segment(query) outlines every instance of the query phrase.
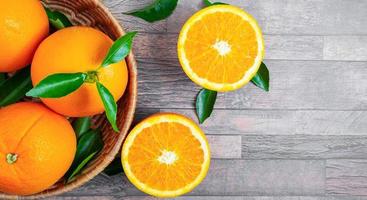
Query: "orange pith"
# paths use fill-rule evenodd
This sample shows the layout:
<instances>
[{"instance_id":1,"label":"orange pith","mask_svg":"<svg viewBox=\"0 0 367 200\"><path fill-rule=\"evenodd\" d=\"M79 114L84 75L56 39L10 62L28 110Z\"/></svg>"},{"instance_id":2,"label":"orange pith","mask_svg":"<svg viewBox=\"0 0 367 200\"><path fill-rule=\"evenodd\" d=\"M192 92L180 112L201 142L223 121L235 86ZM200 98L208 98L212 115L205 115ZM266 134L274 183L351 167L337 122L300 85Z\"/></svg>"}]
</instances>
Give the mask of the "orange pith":
<instances>
[{"instance_id":1,"label":"orange pith","mask_svg":"<svg viewBox=\"0 0 367 200\"><path fill-rule=\"evenodd\" d=\"M32 58L35 51L40 42L48 35L49 27L48 17L40 1L38 0L4 0L0 2L0 72L12 72L27 66L27 65L31 63Z\"/></svg>"},{"instance_id":2,"label":"orange pith","mask_svg":"<svg viewBox=\"0 0 367 200\"><path fill-rule=\"evenodd\" d=\"M189 119L183 116L175 114L157 114L146 119L134 128L129 135L123 147L122 154L122 161L125 173L133 184L141 190L149 194L160 197L172 197L184 194L190 191L203 180L208 170L210 159L209 147L206 139L203 133L197 125Z\"/></svg>"},{"instance_id":3,"label":"orange pith","mask_svg":"<svg viewBox=\"0 0 367 200\"><path fill-rule=\"evenodd\" d=\"M107 35L95 29L87 27L73 26L75 27L66 28L58 31L47 38L41 43L35 54L31 68L31 74L33 85L37 84L43 79L52 74L59 73L71 73L93 71L98 69L107 53L113 42ZM96 87L95 83L84 83L79 89L64 97L51 99L51 98L41 99L45 104L53 110L66 116L75 117L79 117L95 115L104 111L104 107ZM126 88L128 80L128 74L126 62L122 61L111 65L98 70L98 76L99 82L103 84L111 93L114 97L116 101L121 98Z\"/></svg>"},{"instance_id":4,"label":"orange pith","mask_svg":"<svg viewBox=\"0 0 367 200\"><path fill-rule=\"evenodd\" d=\"M256 73L261 63L264 53L263 38L259 27L254 19L244 11L239 8L228 5L217 5L203 9L192 16L186 23L182 29L179 37L178 46L178 53L180 62L186 74L196 83L208 89L219 91L228 91L238 89L248 82Z\"/></svg>"},{"instance_id":5,"label":"orange pith","mask_svg":"<svg viewBox=\"0 0 367 200\"><path fill-rule=\"evenodd\" d=\"M58 181L66 172L71 165L76 151L76 139L75 134L69 122L63 117L53 112L44 106L37 103L18 103L0 109L0 192L17 195L31 195L42 191L48 188ZM9 159L12 155L14 160Z\"/></svg>"}]
</instances>

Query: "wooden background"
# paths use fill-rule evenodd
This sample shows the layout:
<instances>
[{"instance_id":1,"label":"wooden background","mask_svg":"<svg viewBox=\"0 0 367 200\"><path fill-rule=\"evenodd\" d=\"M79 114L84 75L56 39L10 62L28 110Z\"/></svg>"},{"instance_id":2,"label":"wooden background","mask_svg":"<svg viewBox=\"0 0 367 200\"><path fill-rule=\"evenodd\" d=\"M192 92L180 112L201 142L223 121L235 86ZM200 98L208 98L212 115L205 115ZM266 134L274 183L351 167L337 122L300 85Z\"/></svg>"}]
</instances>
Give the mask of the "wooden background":
<instances>
[{"instance_id":1,"label":"wooden background","mask_svg":"<svg viewBox=\"0 0 367 200\"><path fill-rule=\"evenodd\" d=\"M266 46L266 62L271 74L271 91L266 93L250 84L235 92L220 94L212 117L202 127L209 139L213 157L209 173L204 182L191 193L180 199L207 200L219 199L232 200L242 199L250 200L326 200L367 199L367 0L222 0L225 2L240 6L253 15L259 22L264 34ZM179 30L187 18L203 6L200 0L181 0L175 12L169 19L152 24L121 13L145 6L153 0L104 0L105 4L126 29L140 31L133 48L139 62L139 95L136 122L151 114L162 111L169 111L186 114L196 120L193 108L194 100L199 88L187 78L181 69L177 59L176 44ZM65 199L127 199L131 200L150 199L131 185L123 174L112 177L101 174L86 186L56 198Z\"/></svg>"}]
</instances>

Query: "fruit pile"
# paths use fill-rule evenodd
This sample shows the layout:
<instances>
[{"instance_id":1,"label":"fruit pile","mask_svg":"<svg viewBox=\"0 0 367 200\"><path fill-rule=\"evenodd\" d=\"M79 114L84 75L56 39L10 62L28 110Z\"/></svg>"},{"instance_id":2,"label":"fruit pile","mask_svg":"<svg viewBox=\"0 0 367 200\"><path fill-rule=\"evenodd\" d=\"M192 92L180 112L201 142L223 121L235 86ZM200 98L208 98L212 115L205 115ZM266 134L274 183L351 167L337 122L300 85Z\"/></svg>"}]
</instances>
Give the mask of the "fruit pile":
<instances>
[{"instance_id":1,"label":"fruit pile","mask_svg":"<svg viewBox=\"0 0 367 200\"><path fill-rule=\"evenodd\" d=\"M78 26L67 27L63 25L56 26L48 19L57 12L45 8L39 0L26 0L20 4L16 1L1 1L0 16L0 70L2 79L0 81L0 143L0 192L18 195L29 195L41 192L50 187L58 181L70 182L81 170L104 147L99 130L90 129L90 117L105 112L114 130L118 132L116 117L117 108L116 103L123 95L128 82L128 69L124 58L128 55L131 47L132 39L136 33L128 33L114 42L105 34L93 28ZM74 130L69 121L76 117L82 117L74 120ZM36 103L38 96L42 103ZM24 96L32 97L23 101ZM70 26L72 23L63 23Z\"/></svg>"},{"instance_id":2,"label":"fruit pile","mask_svg":"<svg viewBox=\"0 0 367 200\"><path fill-rule=\"evenodd\" d=\"M94 159L103 148L103 141L98 127L91 128L91 117L104 113L117 135L122 122L117 121L117 102L123 95L128 83L128 70L125 58L131 50L136 32L127 33L114 42L104 33L91 27L73 26L63 14L44 7L39 0L27 0L20 3L16 1L4 1L0 3L0 175L0 192L15 195L32 195L46 190L58 182L68 185ZM264 45L261 31L255 19L239 8L221 3L212 3L208 0L203 0L207 7L193 15L183 27L179 37L177 48L180 62L184 71L192 81L203 87L197 98L196 107L200 123L204 122L212 113L217 93L239 89L250 81L264 90L269 91L269 72L262 61L264 56ZM132 129L124 143L119 163L130 181L142 191L157 197L175 197L193 190L206 176L210 163L210 148L204 133L194 121L182 115L171 113L160 113L149 117L141 122ZM178 0L156 0L153 4L145 8L127 14L139 17L149 22L153 22L168 17L176 7Z\"/></svg>"}]
</instances>

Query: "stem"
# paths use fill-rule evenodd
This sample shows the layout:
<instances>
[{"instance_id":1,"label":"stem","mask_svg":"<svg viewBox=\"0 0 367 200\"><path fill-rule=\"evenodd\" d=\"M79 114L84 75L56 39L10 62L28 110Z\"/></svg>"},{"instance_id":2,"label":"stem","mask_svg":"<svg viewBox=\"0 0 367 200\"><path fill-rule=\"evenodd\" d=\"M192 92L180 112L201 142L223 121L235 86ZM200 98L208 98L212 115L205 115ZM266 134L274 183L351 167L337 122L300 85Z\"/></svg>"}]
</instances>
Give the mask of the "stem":
<instances>
[{"instance_id":1,"label":"stem","mask_svg":"<svg viewBox=\"0 0 367 200\"><path fill-rule=\"evenodd\" d=\"M18 155L17 154L9 153L6 155L6 160L8 164L13 164L17 161Z\"/></svg>"},{"instance_id":2,"label":"stem","mask_svg":"<svg viewBox=\"0 0 367 200\"><path fill-rule=\"evenodd\" d=\"M88 71L87 73L86 71L87 77L85 81L87 83L94 83L98 81L99 80L98 76L98 72L96 71Z\"/></svg>"}]
</instances>

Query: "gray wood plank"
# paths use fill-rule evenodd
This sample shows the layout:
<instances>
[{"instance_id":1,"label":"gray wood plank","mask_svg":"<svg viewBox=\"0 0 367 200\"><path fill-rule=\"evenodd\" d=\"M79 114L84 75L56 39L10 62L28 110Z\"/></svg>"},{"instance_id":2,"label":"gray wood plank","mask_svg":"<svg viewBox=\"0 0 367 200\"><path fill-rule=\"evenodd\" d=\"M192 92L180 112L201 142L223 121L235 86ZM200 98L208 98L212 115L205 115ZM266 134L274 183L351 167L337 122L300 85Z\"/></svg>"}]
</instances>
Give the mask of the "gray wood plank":
<instances>
[{"instance_id":1,"label":"gray wood plank","mask_svg":"<svg viewBox=\"0 0 367 200\"><path fill-rule=\"evenodd\" d=\"M367 159L367 136L325 136L293 135L285 135L283 136L277 135L249 136L242 136L243 152L242 154L244 159Z\"/></svg>"},{"instance_id":2,"label":"gray wood plank","mask_svg":"<svg viewBox=\"0 0 367 200\"><path fill-rule=\"evenodd\" d=\"M213 158L230 159L237 158L241 158L242 148L242 140L241 136L223 136L207 135L207 138L209 142L211 154L212 159Z\"/></svg>"},{"instance_id":3,"label":"gray wood plank","mask_svg":"<svg viewBox=\"0 0 367 200\"><path fill-rule=\"evenodd\" d=\"M293 135L297 134L306 135L360 135L364 136L367 132L367 111L338 111L316 110L229 110L215 109L210 118L205 121L201 126L206 134L213 135ZM196 114L194 109L160 109L138 108L136 116L137 122L154 113L161 112L172 112L184 114L198 123Z\"/></svg>"},{"instance_id":4,"label":"gray wood plank","mask_svg":"<svg viewBox=\"0 0 367 200\"><path fill-rule=\"evenodd\" d=\"M367 195L367 160L328 160L326 163L326 191L328 194L339 195Z\"/></svg>"},{"instance_id":5,"label":"gray wood plank","mask_svg":"<svg viewBox=\"0 0 367 200\"><path fill-rule=\"evenodd\" d=\"M116 196L122 196L120 197L126 196L130 193L139 193L138 190L130 183L125 175L121 174L113 176L109 176L102 173L101 173L90 181L82 186L72 191L63 194L63 196L109 196L112 194Z\"/></svg>"},{"instance_id":6,"label":"gray wood plank","mask_svg":"<svg viewBox=\"0 0 367 200\"><path fill-rule=\"evenodd\" d=\"M367 36L326 36L324 39L324 59L329 60L347 60L362 61L366 61L367 59Z\"/></svg>"},{"instance_id":7,"label":"gray wood plank","mask_svg":"<svg viewBox=\"0 0 367 200\"><path fill-rule=\"evenodd\" d=\"M264 33L269 34L326 35L357 34L367 34L367 29L362 27L367 27L366 13L367 7L367 2L364 0L306 0L302 1L286 0L258 0L254 1L240 0L223 0L220 2L225 2L242 7L257 19ZM184 22L196 11L203 7L201 1L180 1L178 8L168 20L168 32L178 32L181 28Z\"/></svg>"},{"instance_id":8,"label":"gray wood plank","mask_svg":"<svg viewBox=\"0 0 367 200\"><path fill-rule=\"evenodd\" d=\"M351 197L345 196L326 196L328 197L322 196L181 196L183 197L171 198L166 198L169 200L351 200ZM158 200L161 198L157 198L148 196L130 196L126 197L116 196L89 196L71 197L59 196L61 197L50 198L48 199L63 200L90 200L88 199L95 200L109 200L109 199L113 200L117 199L132 200ZM353 196L353 200L366 200L367 197L359 196Z\"/></svg>"},{"instance_id":9,"label":"gray wood plank","mask_svg":"<svg viewBox=\"0 0 367 200\"><path fill-rule=\"evenodd\" d=\"M229 161L225 160L214 160L211 164L209 174L201 185L200 185L190 194L199 195L284 195L301 195L305 194L310 195L319 195L324 193L324 161L319 161L285 160L233 160Z\"/></svg>"},{"instance_id":10,"label":"gray wood plank","mask_svg":"<svg viewBox=\"0 0 367 200\"><path fill-rule=\"evenodd\" d=\"M123 199L127 199L124 197L120 196L109 196L105 195L107 196L60 196L48 198L45 199L54 200L112 200ZM143 197L140 199L144 199Z\"/></svg>"},{"instance_id":11,"label":"gray wood plank","mask_svg":"<svg viewBox=\"0 0 367 200\"><path fill-rule=\"evenodd\" d=\"M264 35L265 45L265 58L268 59L299 60L323 60L323 36L294 36L272 35ZM134 43L134 52L138 58L177 58L177 44L178 34L162 34L140 33L137 37Z\"/></svg>"},{"instance_id":12,"label":"gray wood plank","mask_svg":"<svg viewBox=\"0 0 367 200\"><path fill-rule=\"evenodd\" d=\"M146 6L153 2L153 0L103 0L103 2L113 15L120 23L124 29L128 31L159 32L166 32L167 28L167 25L166 20L158 21L160 22L150 23L145 21L139 18L123 14Z\"/></svg>"},{"instance_id":13,"label":"gray wood plank","mask_svg":"<svg viewBox=\"0 0 367 200\"><path fill-rule=\"evenodd\" d=\"M266 60L271 75L270 88L270 93L264 92L251 84L249 84L243 88L234 92L225 93L221 93L216 104L216 108L237 109L309 109L350 110L367 109L367 66L367 62L348 62L326 61L290 61ZM200 87L191 82L182 70L176 59L139 59L139 99L138 103L139 107L162 108L193 108L193 103L198 91Z\"/></svg>"},{"instance_id":14,"label":"gray wood plank","mask_svg":"<svg viewBox=\"0 0 367 200\"><path fill-rule=\"evenodd\" d=\"M319 36L298 36L286 35L288 36L282 35L264 35L265 49L265 59L272 59L295 60L321 60L323 55L323 51L320 51L320 47L323 47L323 38Z\"/></svg>"},{"instance_id":15,"label":"gray wood plank","mask_svg":"<svg viewBox=\"0 0 367 200\"><path fill-rule=\"evenodd\" d=\"M209 196L241 195L252 196L262 196L267 195L271 196L288 195L322 195L324 192L324 161L302 160L212 160L210 169L208 175L204 181L193 191L188 195L197 196ZM145 195L128 182L125 176L118 175L110 177L99 175L87 184L76 190L65 194L67 196L92 196L96 195L101 196L107 196L113 194L117 196L136 196Z\"/></svg>"}]
</instances>

